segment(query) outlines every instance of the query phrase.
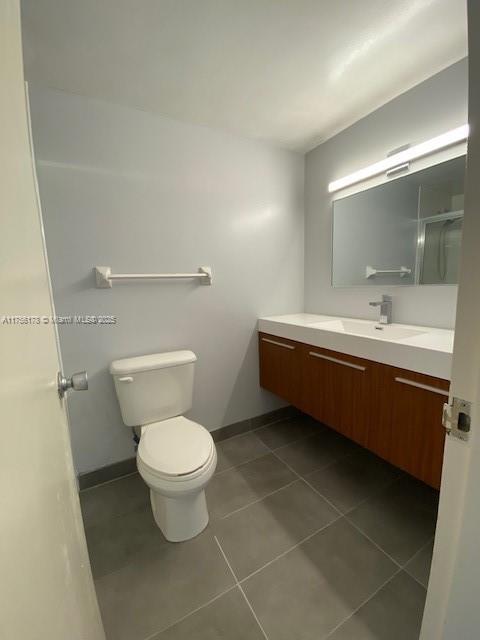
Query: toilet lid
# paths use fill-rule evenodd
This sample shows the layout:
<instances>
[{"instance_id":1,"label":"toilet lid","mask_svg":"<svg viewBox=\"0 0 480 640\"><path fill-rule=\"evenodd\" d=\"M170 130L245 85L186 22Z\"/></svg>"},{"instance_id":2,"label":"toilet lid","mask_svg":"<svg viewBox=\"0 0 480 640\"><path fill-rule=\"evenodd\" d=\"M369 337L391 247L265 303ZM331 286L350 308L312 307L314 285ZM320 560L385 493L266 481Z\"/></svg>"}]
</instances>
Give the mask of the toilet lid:
<instances>
[{"instance_id":1,"label":"toilet lid","mask_svg":"<svg viewBox=\"0 0 480 640\"><path fill-rule=\"evenodd\" d=\"M209 432L202 426L182 416L147 425L142 433L138 450L138 454L144 464L151 468L155 472L170 476L178 476L190 474L204 466L211 456L213 447L213 440Z\"/></svg>"}]
</instances>

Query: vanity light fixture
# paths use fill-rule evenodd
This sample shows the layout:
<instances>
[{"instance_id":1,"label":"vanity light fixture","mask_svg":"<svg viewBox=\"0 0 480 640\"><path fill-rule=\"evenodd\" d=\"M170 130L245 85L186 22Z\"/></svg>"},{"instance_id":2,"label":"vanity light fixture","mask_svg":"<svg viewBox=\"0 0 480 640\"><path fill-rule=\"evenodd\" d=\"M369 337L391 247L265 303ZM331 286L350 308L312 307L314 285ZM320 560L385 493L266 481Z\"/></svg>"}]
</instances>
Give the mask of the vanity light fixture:
<instances>
[{"instance_id":1,"label":"vanity light fixture","mask_svg":"<svg viewBox=\"0 0 480 640\"><path fill-rule=\"evenodd\" d=\"M464 141L468 139L469 129L469 125L465 124L417 145L409 147L382 160L357 171L344 177L329 183L328 190L331 193L347 187L385 172L398 166L406 163L447 147Z\"/></svg>"}]
</instances>

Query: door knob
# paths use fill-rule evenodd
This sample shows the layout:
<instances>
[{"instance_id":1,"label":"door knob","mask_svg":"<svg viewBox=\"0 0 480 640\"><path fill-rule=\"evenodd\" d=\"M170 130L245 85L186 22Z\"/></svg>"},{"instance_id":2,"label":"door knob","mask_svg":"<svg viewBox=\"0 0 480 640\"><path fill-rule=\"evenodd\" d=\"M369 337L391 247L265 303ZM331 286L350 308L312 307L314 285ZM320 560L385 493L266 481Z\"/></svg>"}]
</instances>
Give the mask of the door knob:
<instances>
[{"instance_id":1,"label":"door knob","mask_svg":"<svg viewBox=\"0 0 480 640\"><path fill-rule=\"evenodd\" d=\"M88 390L88 377L86 371L74 373L69 379L63 376L62 372L58 372L57 379L59 396L63 398L66 392L70 389L78 391Z\"/></svg>"}]
</instances>

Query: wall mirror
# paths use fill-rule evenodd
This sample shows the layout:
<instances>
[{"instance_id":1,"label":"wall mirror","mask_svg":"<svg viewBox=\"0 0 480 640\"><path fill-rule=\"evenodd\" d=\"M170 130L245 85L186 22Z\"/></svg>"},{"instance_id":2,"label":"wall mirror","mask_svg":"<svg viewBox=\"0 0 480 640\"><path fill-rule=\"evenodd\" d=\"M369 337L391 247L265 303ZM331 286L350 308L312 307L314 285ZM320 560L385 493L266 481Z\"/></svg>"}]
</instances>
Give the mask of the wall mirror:
<instances>
[{"instance_id":1,"label":"wall mirror","mask_svg":"<svg viewBox=\"0 0 480 640\"><path fill-rule=\"evenodd\" d=\"M465 157L461 156L414 173L410 173L386 183L334 201L333 206L333 231L332 286L337 287L395 285L454 284L458 282L458 267L463 221Z\"/></svg>"}]
</instances>

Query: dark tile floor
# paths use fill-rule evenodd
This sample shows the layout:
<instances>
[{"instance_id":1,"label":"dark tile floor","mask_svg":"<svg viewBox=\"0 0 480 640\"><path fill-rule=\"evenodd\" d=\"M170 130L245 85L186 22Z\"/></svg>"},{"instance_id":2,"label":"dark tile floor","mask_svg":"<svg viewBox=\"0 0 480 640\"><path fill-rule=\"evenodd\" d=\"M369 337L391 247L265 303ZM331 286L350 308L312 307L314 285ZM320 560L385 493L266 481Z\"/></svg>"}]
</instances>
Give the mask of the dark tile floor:
<instances>
[{"instance_id":1,"label":"dark tile floor","mask_svg":"<svg viewBox=\"0 0 480 640\"><path fill-rule=\"evenodd\" d=\"M81 503L97 593L108 640L323 640L411 640L418 639L430 567L437 505L436 493L311 419L299 416L217 443L218 468L206 492L211 518L208 528L194 540L178 544L167 543L152 520L147 487L137 474L81 492Z\"/></svg>"}]
</instances>

